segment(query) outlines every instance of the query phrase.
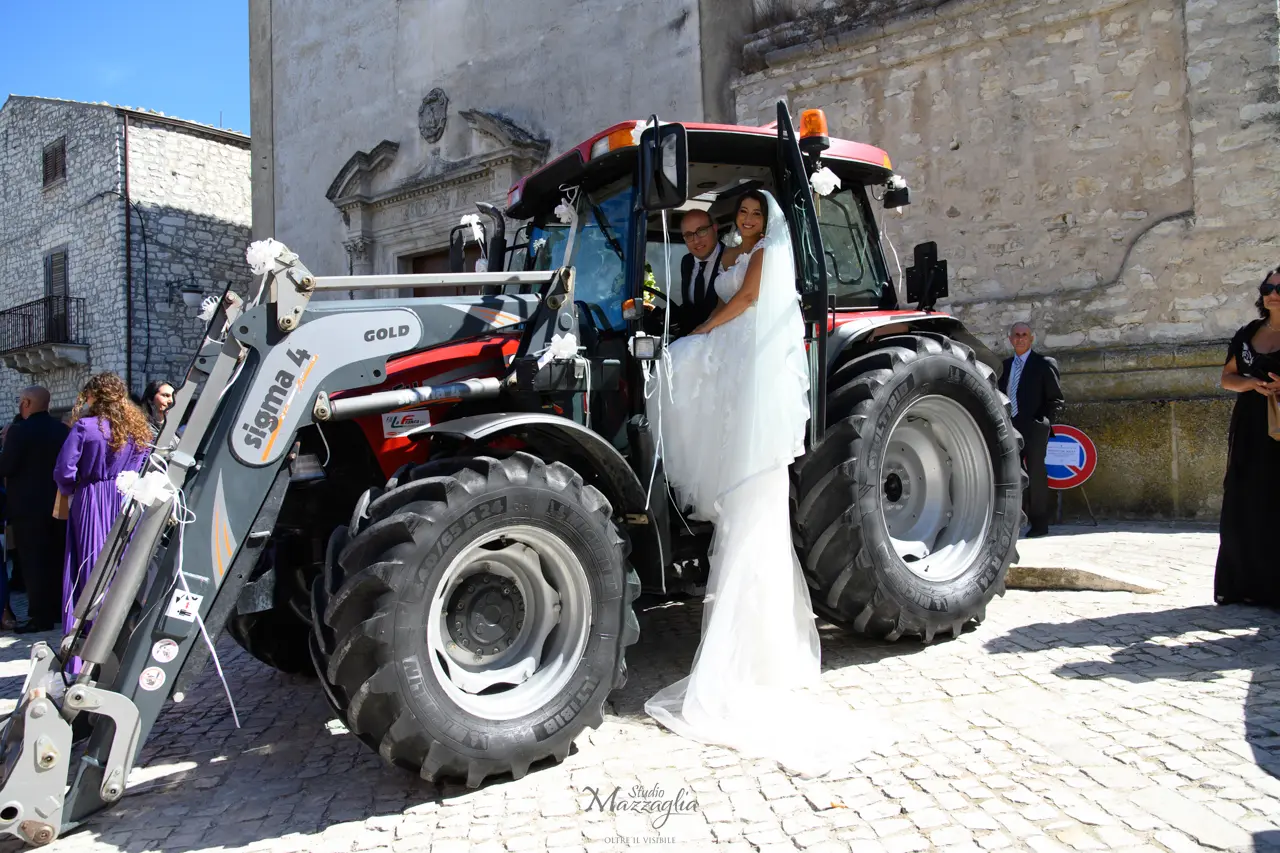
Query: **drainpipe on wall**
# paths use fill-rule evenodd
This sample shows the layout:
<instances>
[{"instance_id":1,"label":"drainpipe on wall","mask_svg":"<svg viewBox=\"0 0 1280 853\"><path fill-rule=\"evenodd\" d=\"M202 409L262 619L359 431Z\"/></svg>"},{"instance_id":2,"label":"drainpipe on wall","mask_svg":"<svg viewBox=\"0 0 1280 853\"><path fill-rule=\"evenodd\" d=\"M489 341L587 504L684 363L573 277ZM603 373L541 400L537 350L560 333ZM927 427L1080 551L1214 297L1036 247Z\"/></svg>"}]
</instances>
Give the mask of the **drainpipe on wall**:
<instances>
[{"instance_id":1,"label":"drainpipe on wall","mask_svg":"<svg viewBox=\"0 0 1280 853\"><path fill-rule=\"evenodd\" d=\"M133 305L132 289L133 291L131 239L131 202L129 186L129 117L127 113L122 113L123 123L123 172L125 219L126 308L126 353L125 378L126 386L132 391Z\"/></svg>"}]
</instances>

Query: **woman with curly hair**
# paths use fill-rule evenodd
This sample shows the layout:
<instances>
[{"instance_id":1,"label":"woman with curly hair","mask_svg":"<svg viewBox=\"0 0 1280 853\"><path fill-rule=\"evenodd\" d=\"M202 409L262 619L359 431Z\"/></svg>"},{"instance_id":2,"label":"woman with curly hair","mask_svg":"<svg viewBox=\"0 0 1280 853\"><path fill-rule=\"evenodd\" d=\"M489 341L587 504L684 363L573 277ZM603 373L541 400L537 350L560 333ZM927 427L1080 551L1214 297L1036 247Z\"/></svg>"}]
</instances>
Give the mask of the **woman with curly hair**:
<instances>
[{"instance_id":1,"label":"woman with curly hair","mask_svg":"<svg viewBox=\"0 0 1280 853\"><path fill-rule=\"evenodd\" d=\"M113 523L123 504L123 497L116 485L116 476L125 471L140 472L146 460L152 433L146 415L130 400L127 386L118 375L108 372L91 377L81 391L73 411L74 422L54 468L54 478L61 494L71 498L63 579L63 631L70 630L75 603L91 571Z\"/></svg>"}]
</instances>

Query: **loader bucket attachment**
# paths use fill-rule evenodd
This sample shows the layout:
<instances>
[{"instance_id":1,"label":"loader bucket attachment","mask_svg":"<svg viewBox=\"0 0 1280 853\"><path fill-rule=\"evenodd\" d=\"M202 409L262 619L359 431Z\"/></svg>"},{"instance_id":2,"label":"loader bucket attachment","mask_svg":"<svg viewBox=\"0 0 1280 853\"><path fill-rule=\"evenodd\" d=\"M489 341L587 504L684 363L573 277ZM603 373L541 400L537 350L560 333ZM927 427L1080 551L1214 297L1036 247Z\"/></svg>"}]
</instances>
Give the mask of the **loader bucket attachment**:
<instances>
[{"instance_id":1,"label":"loader bucket attachment","mask_svg":"<svg viewBox=\"0 0 1280 853\"><path fill-rule=\"evenodd\" d=\"M0 831L34 845L46 844L123 796L134 761L166 702L178 701L201 672L260 554L270 541L296 458L298 430L325 417L330 394L383 383L389 358L491 330L496 316L514 324L531 318L538 296L501 291L549 283L553 273L506 273L317 278L284 245L272 240L254 244L247 254L258 281L250 304L228 290L209 318L202 347L194 354L143 476L129 492L73 612L72 628L57 648L37 643L19 702L0 735ZM391 287L489 288L491 296L310 302L314 292ZM72 762L73 733L81 713L93 724L82 757ZM82 659L81 670L68 685L63 676L73 656Z\"/></svg>"}]
</instances>

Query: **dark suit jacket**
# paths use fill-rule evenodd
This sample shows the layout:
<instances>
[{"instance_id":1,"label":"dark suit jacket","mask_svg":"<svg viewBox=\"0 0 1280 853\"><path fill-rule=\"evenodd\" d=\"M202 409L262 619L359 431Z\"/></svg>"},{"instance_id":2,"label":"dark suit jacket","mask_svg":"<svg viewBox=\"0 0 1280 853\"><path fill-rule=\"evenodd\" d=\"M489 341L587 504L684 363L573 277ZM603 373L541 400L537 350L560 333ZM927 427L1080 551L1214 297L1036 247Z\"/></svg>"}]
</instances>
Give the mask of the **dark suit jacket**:
<instances>
[{"instance_id":1,"label":"dark suit jacket","mask_svg":"<svg viewBox=\"0 0 1280 853\"><path fill-rule=\"evenodd\" d=\"M1018 422L1038 421L1047 426L1059 421L1065 406L1065 401L1061 390L1058 365L1055 360L1032 350L1028 355L1017 388ZM1003 361L1003 370L999 383L1000 392L1007 394L1012 362L1012 357Z\"/></svg>"},{"instance_id":2,"label":"dark suit jacket","mask_svg":"<svg viewBox=\"0 0 1280 853\"><path fill-rule=\"evenodd\" d=\"M70 431L65 425L45 412L29 415L24 421L10 425L0 457L0 474L6 481L8 518L12 520L42 516L51 516L57 488L53 479L54 464Z\"/></svg>"},{"instance_id":3,"label":"dark suit jacket","mask_svg":"<svg viewBox=\"0 0 1280 853\"><path fill-rule=\"evenodd\" d=\"M722 245L719 254L715 256L715 262L704 272L704 279L708 285L701 301L695 299L693 273L696 260L692 254L686 254L681 263L681 291L682 301L679 312L675 312L682 334L687 334L709 318L718 301L714 285L721 271L721 261L725 250Z\"/></svg>"}]
</instances>

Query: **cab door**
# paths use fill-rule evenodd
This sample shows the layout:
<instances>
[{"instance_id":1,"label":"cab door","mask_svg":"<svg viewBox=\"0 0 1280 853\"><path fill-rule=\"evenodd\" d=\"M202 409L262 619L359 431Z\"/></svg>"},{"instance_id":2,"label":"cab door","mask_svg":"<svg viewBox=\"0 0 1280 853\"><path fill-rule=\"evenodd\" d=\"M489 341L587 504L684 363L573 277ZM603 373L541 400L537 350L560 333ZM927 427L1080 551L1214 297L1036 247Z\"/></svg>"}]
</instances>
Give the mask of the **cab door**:
<instances>
[{"instance_id":1,"label":"cab door","mask_svg":"<svg viewBox=\"0 0 1280 853\"><path fill-rule=\"evenodd\" d=\"M815 445L825 432L826 362L828 287L823 247L806 165L788 108L784 100L777 102L777 184L779 191L779 202L790 226L798 288L806 331L810 385L810 446Z\"/></svg>"}]
</instances>

